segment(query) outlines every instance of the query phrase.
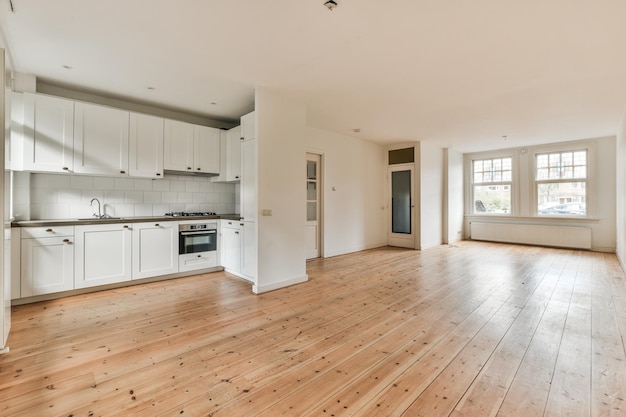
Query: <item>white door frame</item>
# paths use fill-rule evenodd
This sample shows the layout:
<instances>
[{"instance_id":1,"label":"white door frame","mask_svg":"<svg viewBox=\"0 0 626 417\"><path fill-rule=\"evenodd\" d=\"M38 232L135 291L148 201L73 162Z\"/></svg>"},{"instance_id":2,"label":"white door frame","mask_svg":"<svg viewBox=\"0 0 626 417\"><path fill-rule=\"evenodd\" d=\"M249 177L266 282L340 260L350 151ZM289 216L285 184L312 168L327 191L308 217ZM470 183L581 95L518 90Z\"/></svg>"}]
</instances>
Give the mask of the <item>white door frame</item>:
<instances>
[{"instance_id":1,"label":"white door frame","mask_svg":"<svg viewBox=\"0 0 626 417\"><path fill-rule=\"evenodd\" d=\"M387 210L388 214L387 218L388 232L388 242L389 246L405 247L414 249L416 240L415 237L416 229L415 206L416 202L415 191L415 163L388 165L388 177ZM410 179L411 183L410 192L410 199L411 201L410 208L411 230L411 234L399 233L394 233L392 230L392 173L397 171L410 171Z\"/></svg>"},{"instance_id":2,"label":"white door frame","mask_svg":"<svg viewBox=\"0 0 626 417\"><path fill-rule=\"evenodd\" d=\"M316 216L317 220L314 222L305 220L305 228L308 229L314 226L316 227L315 236L316 234L316 249L306 249L306 260L323 257L323 168L323 156L321 153L313 151L307 151L306 156L306 162L313 160L317 163L316 183L317 199L317 211ZM308 176L307 174L306 182L308 187ZM309 234L309 229L305 231ZM308 207L306 209L308 212Z\"/></svg>"}]
</instances>

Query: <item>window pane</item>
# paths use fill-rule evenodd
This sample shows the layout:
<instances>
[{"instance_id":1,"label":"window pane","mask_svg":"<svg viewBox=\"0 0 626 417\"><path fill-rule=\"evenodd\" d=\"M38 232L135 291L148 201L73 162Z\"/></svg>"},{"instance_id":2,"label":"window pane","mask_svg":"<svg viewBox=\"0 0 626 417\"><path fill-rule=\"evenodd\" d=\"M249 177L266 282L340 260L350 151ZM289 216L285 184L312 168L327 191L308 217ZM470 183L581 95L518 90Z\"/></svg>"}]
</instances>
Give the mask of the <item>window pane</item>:
<instances>
[{"instance_id":1,"label":"window pane","mask_svg":"<svg viewBox=\"0 0 626 417\"><path fill-rule=\"evenodd\" d=\"M567 151L548 154L537 155L536 160L536 179L558 179L581 178L586 178L587 151Z\"/></svg>"},{"instance_id":2,"label":"window pane","mask_svg":"<svg viewBox=\"0 0 626 417\"><path fill-rule=\"evenodd\" d=\"M474 182L476 183L480 183L484 182L483 179L483 174L481 173L475 173L474 178Z\"/></svg>"},{"instance_id":3,"label":"window pane","mask_svg":"<svg viewBox=\"0 0 626 417\"><path fill-rule=\"evenodd\" d=\"M547 155L538 155L537 158L537 168L547 168L548 166L548 159Z\"/></svg>"},{"instance_id":4,"label":"window pane","mask_svg":"<svg viewBox=\"0 0 626 417\"><path fill-rule=\"evenodd\" d=\"M543 183L537 185L537 189L538 205L537 210L539 214L546 215L564 215L575 216L586 215L586 183L582 182L562 182L560 183Z\"/></svg>"},{"instance_id":5,"label":"window pane","mask_svg":"<svg viewBox=\"0 0 626 417\"><path fill-rule=\"evenodd\" d=\"M540 180L544 179L548 179L548 169L546 168L541 168L537 170L537 179Z\"/></svg>"},{"instance_id":6,"label":"window pane","mask_svg":"<svg viewBox=\"0 0 626 417\"><path fill-rule=\"evenodd\" d=\"M483 170L483 161L481 160L479 161L474 161L474 172L482 172Z\"/></svg>"},{"instance_id":7,"label":"window pane","mask_svg":"<svg viewBox=\"0 0 626 417\"><path fill-rule=\"evenodd\" d=\"M495 182L509 182L512 178L512 158L492 158L494 159L477 160L473 162L474 183Z\"/></svg>"},{"instance_id":8,"label":"window pane","mask_svg":"<svg viewBox=\"0 0 626 417\"><path fill-rule=\"evenodd\" d=\"M474 202L473 213L509 214L511 210L511 193L510 186L506 185L499 185L495 186L474 186Z\"/></svg>"}]
</instances>

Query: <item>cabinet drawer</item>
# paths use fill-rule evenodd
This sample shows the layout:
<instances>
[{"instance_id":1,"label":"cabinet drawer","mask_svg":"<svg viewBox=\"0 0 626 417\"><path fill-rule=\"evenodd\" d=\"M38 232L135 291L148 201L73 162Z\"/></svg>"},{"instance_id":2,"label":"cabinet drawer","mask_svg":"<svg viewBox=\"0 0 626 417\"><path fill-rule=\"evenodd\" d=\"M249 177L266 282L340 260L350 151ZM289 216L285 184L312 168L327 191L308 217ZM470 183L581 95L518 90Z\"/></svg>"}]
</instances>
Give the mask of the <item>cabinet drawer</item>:
<instances>
[{"instance_id":1,"label":"cabinet drawer","mask_svg":"<svg viewBox=\"0 0 626 417\"><path fill-rule=\"evenodd\" d=\"M205 252L179 255L179 271L182 272L189 271L206 268L217 267L217 254L215 250L210 252Z\"/></svg>"},{"instance_id":2,"label":"cabinet drawer","mask_svg":"<svg viewBox=\"0 0 626 417\"><path fill-rule=\"evenodd\" d=\"M241 230L242 224L240 221L232 220L220 220L222 229L223 228L229 228L234 229Z\"/></svg>"},{"instance_id":3,"label":"cabinet drawer","mask_svg":"<svg viewBox=\"0 0 626 417\"><path fill-rule=\"evenodd\" d=\"M70 236L74 235L74 226L51 226L49 227L25 227L21 228L21 236L23 239L28 238L42 238L51 237Z\"/></svg>"}]
</instances>

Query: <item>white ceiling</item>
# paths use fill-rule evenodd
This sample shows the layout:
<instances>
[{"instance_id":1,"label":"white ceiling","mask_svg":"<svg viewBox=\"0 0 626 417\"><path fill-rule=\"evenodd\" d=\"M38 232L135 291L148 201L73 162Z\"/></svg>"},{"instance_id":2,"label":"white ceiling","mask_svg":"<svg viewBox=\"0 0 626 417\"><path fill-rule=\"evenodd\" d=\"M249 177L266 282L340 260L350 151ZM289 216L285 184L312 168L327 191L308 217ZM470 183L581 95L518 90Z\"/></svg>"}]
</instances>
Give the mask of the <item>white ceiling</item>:
<instances>
[{"instance_id":1,"label":"white ceiling","mask_svg":"<svg viewBox=\"0 0 626 417\"><path fill-rule=\"evenodd\" d=\"M118 0L96 1L74 0L11 0L15 10L11 13L8 0L1 0L0 23L16 70L53 83L233 122L254 107L254 86L266 86L286 90L307 103L309 125L382 143L422 140L466 152L615 135L626 110L626 0L337 0L339 6L332 12L323 6L324 0Z\"/></svg>"}]
</instances>

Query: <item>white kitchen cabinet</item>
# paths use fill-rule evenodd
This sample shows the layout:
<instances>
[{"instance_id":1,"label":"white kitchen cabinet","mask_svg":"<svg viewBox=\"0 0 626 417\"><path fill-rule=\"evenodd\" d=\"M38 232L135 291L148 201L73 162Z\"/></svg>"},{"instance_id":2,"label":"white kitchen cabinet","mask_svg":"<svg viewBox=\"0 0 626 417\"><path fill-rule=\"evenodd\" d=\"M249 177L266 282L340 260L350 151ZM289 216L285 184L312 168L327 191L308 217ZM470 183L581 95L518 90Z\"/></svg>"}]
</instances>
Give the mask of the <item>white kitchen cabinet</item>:
<instances>
[{"instance_id":1,"label":"white kitchen cabinet","mask_svg":"<svg viewBox=\"0 0 626 417\"><path fill-rule=\"evenodd\" d=\"M135 113L130 113L129 126L129 176L134 177L163 178L164 124L163 118Z\"/></svg>"},{"instance_id":2,"label":"white kitchen cabinet","mask_svg":"<svg viewBox=\"0 0 626 417\"><path fill-rule=\"evenodd\" d=\"M240 205L241 217L246 221L255 221L257 217L257 159L256 140L246 140L241 143L241 169L240 192Z\"/></svg>"},{"instance_id":3,"label":"white kitchen cabinet","mask_svg":"<svg viewBox=\"0 0 626 417\"><path fill-rule=\"evenodd\" d=\"M256 222L244 221L242 223L242 247L241 270L243 277L253 282L256 282L257 276L257 237Z\"/></svg>"},{"instance_id":4,"label":"white kitchen cabinet","mask_svg":"<svg viewBox=\"0 0 626 417\"><path fill-rule=\"evenodd\" d=\"M219 161L220 157L220 133L219 129L204 126L194 125L188 123L165 119L164 148L165 148L164 157L164 169L174 171L202 173L219 173L220 165Z\"/></svg>"},{"instance_id":5,"label":"white kitchen cabinet","mask_svg":"<svg viewBox=\"0 0 626 417\"><path fill-rule=\"evenodd\" d=\"M12 145L17 153L12 158L14 169L20 168L27 171L52 172L73 172L74 108L74 101L62 98L38 94L24 93L22 97L23 113L23 126L20 130L16 125L14 131L21 130L19 134L15 134ZM15 101L18 106L19 101Z\"/></svg>"},{"instance_id":6,"label":"white kitchen cabinet","mask_svg":"<svg viewBox=\"0 0 626 417\"><path fill-rule=\"evenodd\" d=\"M83 225L75 227L75 288L81 288L127 281L131 280L132 272L131 266L132 238L131 224L115 223L116 224Z\"/></svg>"},{"instance_id":7,"label":"white kitchen cabinet","mask_svg":"<svg viewBox=\"0 0 626 417\"><path fill-rule=\"evenodd\" d=\"M219 174L220 170L220 130L215 128L203 126L194 125L194 172Z\"/></svg>"},{"instance_id":8,"label":"white kitchen cabinet","mask_svg":"<svg viewBox=\"0 0 626 417\"><path fill-rule=\"evenodd\" d=\"M191 124L173 120L165 119L164 122L164 169L167 170L193 172L194 135L194 130Z\"/></svg>"},{"instance_id":9,"label":"white kitchen cabinet","mask_svg":"<svg viewBox=\"0 0 626 417\"><path fill-rule=\"evenodd\" d=\"M21 297L26 297L52 293L74 289L74 234L70 235L38 238L27 238L21 240Z\"/></svg>"},{"instance_id":10,"label":"white kitchen cabinet","mask_svg":"<svg viewBox=\"0 0 626 417\"><path fill-rule=\"evenodd\" d=\"M225 268L227 272L233 273L237 275L241 275L241 267L242 239L241 226L239 221L229 220L220 220L221 230L221 265Z\"/></svg>"},{"instance_id":11,"label":"white kitchen cabinet","mask_svg":"<svg viewBox=\"0 0 626 417\"><path fill-rule=\"evenodd\" d=\"M132 279L146 278L155 276L178 273L178 239L179 235L178 230L178 222L173 221L159 222L153 222L137 223L132 226L132 262L133 268L132 275Z\"/></svg>"},{"instance_id":12,"label":"white kitchen cabinet","mask_svg":"<svg viewBox=\"0 0 626 417\"><path fill-rule=\"evenodd\" d=\"M118 176L128 176L129 128L129 112L127 111L80 102L75 102L74 111L74 172L84 174Z\"/></svg>"},{"instance_id":13,"label":"white kitchen cabinet","mask_svg":"<svg viewBox=\"0 0 626 417\"><path fill-rule=\"evenodd\" d=\"M227 131L221 131L220 140L220 176L212 178L212 182L240 182L241 174L241 126L237 126Z\"/></svg>"},{"instance_id":14,"label":"white kitchen cabinet","mask_svg":"<svg viewBox=\"0 0 626 417\"><path fill-rule=\"evenodd\" d=\"M247 140L256 139L256 114L254 111L245 115L240 118L241 125L241 136L242 140Z\"/></svg>"}]
</instances>

